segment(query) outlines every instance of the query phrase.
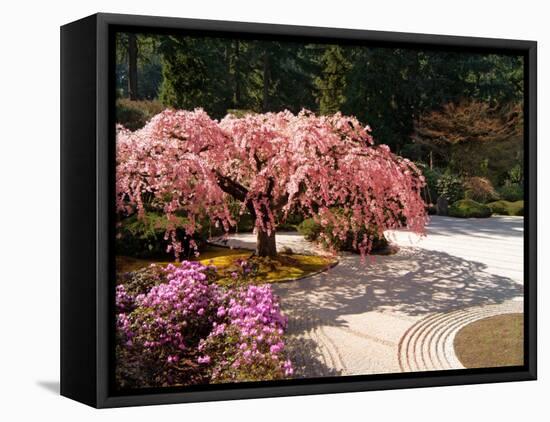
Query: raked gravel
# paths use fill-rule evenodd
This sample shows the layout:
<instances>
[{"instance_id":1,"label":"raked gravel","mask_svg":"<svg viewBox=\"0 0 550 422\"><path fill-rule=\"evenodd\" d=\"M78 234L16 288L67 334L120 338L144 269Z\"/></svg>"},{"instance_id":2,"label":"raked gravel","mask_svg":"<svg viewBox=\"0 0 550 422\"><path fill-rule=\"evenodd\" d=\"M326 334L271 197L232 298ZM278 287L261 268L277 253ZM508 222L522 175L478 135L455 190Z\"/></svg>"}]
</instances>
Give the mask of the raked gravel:
<instances>
[{"instance_id":1,"label":"raked gravel","mask_svg":"<svg viewBox=\"0 0 550 422\"><path fill-rule=\"evenodd\" d=\"M461 219L432 216L424 238L402 230L387 233L388 237L399 246L399 253L389 256L378 256L364 263L354 254L342 254L338 265L326 272L294 282L274 284L274 289L280 297L283 311L289 318L287 344L296 370L295 377L309 377L389 373L412 371L462 368L452 348L454 336L463 325L486 316L512 312L523 312L523 217L493 217L486 219ZM285 232L277 234L277 248L290 247L295 252L320 252L314 244L306 241L298 233ZM229 236L229 245L253 248L255 243L254 234L237 234Z\"/></svg>"}]
</instances>

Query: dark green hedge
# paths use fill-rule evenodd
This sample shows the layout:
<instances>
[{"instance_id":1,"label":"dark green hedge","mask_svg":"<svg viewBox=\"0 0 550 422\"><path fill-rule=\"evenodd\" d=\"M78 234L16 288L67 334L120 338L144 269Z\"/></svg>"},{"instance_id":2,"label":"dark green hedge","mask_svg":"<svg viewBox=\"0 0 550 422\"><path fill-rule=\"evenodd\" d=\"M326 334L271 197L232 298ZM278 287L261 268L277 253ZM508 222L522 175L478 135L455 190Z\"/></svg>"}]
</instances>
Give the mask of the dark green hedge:
<instances>
[{"instance_id":1,"label":"dark green hedge","mask_svg":"<svg viewBox=\"0 0 550 422\"><path fill-rule=\"evenodd\" d=\"M449 215L453 217L464 218L485 218L490 217L492 213L491 208L485 205L469 199L465 199L454 202L449 208Z\"/></svg>"},{"instance_id":2,"label":"dark green hedge","mask_svg":"<svg viewBox=\"0 0 550 422\"><path fill-rule=\"evenodd\" d=\"M502 200L500 200L487 204L491 209L494 214L501 215L520 216L524 216L524 201L522 200L513 202Z\"/></svg>"}]
</instances>

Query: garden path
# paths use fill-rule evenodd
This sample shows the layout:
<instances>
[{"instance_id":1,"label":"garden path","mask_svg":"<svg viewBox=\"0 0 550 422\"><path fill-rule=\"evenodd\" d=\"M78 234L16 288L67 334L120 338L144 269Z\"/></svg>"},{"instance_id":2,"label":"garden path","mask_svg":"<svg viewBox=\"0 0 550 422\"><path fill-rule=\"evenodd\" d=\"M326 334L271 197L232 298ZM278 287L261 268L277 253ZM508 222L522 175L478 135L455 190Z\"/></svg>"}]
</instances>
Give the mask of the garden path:
<instances>
[{"instance_id":1,"label":"garden path","mask_svg":"<svg viewBox=\"0 0 550 422\"><path fill-rule=\"evenodd\" d=\"M456 332L467 323L486 316L510 312L523 312L523 217L493 217L486 219L461 219L433 216L427 227L427 235L422 237L403 231L388 232L388 237L399 246L399 253L389 256L377 256L363 264L357 254L341 254L339 264L328 271L299 281L274 284L274 289L280 297L283 311L289 317L288 346L298 377L392 373L397 372L463 368L454 353L452 345ZM314 252L317 248L297 233L285 232L276 234L278 247L289 246L296 252ZM255 239L252 234L237 234L229 236L229 243L234 246L254 248Z\"/></svg>"}]
</instances>

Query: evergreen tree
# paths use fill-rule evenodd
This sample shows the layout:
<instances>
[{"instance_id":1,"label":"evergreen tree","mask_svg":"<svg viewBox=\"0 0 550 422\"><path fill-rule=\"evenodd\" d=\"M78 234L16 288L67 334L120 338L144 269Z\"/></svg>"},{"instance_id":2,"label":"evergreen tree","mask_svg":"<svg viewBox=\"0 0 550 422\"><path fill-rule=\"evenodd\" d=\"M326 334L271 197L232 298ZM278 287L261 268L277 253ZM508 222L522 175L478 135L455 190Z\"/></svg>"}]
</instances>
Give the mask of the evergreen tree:
<instances>
[{"instance_id":1,"label":"evergreen tree","mask_svg":"<svg viewBox=\"0 0 550 422\"><path fill-rule=\"evenodd\" d=\"M163 38L160 47L162 58L162 68L163 80L161 85L159 98L161 102L167 106L181 109L192 110L199 107L203 108L212 116L216 118L223 117L231 106L232 86L227 70L226 55L227 40L212 38L200 38L168 36Z\"/></svg>"},{"instance_id":2,"label":"evergreen tree","mask_svg":"<svg viewBox=\"0 0 550 422\"><path fill-rule=\"evenodd\" d=\"M346 59L344 49L339 46L333 45L326 48L324 53L321 58L322 74L314 80L318 91L319 110L321 114L332 114L341 110L342 105L346 99L345 95L346 83L346 75L350 67L350 62Z\"/></svg>"},{"instance_id":3,"label":"evergreen tree","mask_svg":"<svg viewBox=\"0 0 550 422\"><path fill-rule=\"evenodd\" d=\"M160 55L158 51L158 36L149 34L125 33L118 33L116 39L116 77L117 95L120 97L127 97L132 100L138 100L145 99L150 100L155 99L158 95L158 91L162 76L161 71Z\"/></svg>"},{"instance_id":4,"label":"evergreen tree","mask_svg":"<svg viewBox=\"0 0 550 422\"><path fill-rule=\"evenodd\" d=\"M131 54L129 33L121 33L117 38L117 94L124 97L134 93L132 98L160 100L165 106L189 110L199 107L204 109L214 118L221 118L229 112L241 115L246 112L275 112L287 109L295 113L304 108L323 114L339 112L356 116L362 123L371 125L376 142L387 144L396 152L415 160L429 161L430 152L426 146L411 141L416 122L420 117L449 103L459 103L465 99L494 105L521 101L523 97L523 59L519 56L412 49L294 43L285 41L135 34L137 51Z\"/></svg>"},{"instance_id":5,"label":"evergreen tree","mask_svg":"<svg viewBox=\"0 0 550 422\"><path fill-rule=\"evenodd\" d=\"M295 113L299 112L302 108L311 109L316 108L313 79L317 69L312 53L308 47L300 44L283 42L263 42L256 42L257 71L259 83L258 93L261 100L259 107L260 111L282 111L287 109Z\"/></svg>"}]
</instances>

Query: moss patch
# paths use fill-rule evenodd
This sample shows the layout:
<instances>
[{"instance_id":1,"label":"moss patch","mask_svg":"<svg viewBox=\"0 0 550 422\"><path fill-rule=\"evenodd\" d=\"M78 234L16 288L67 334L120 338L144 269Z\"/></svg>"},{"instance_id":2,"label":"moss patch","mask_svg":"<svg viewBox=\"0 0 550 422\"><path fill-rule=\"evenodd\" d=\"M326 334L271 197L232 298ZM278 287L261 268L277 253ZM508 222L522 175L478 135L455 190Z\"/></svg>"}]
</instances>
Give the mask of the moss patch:
<instances>
[{"instance_id":1,"label":"moss patch","mask_svg":"<svg viewBox=\"0 0 550 422\"><path fill-rule=\"evenodd\" d=\"M274 258L262 258L253 256L251 251L244 249L232 249L214 246L210 246L202 251L199 257L193 259L205 265L215 265L220 275L218 282L224 285L234 284L234 280L230 274L240 269L238 260L245 260L255 267L254 273L245 280L245 284L253 284L270 283L300 278L327 269L335 264L336 260L330 257L310 255L292 254L280 254ZM139 270L154 264L166 267L170 263L178 265L173 261L150 259L145 259L123 256L116 256L116 273L122 273Z\"/></svg>"},{"instance_id":2,"label":"moss patch","mask_svg":"<svg viewBox=\"0 0 550 422\"><path fill-rule=\"evenodd\" d=\"M466 218L486 218L491 216L492 211L488 206L484 205L469 199L465 199L454 202L449 208L449 215L453 217Z\"/></svg>"},{"instance_id":3,"label":"moss patch","mask_svg":"<svg viewBox=\"0 0 550 422\"><path fill-rule=\"evenodd\" d=\"M172 260L151 258L147 259L138 258L126 256L116 256L116 271L120 273L134 271L147 267L153 264L162 266L166 266L171 263L178 264ZM209 246L201 252L199 257L192 259L201 261L209 259L213 259L219 257L228 257L232 256L239 257L245 255L248 257L252 254L250 251L243 249L232 249L213 246Z\"/></svg>"},{"instance_id":4,"label":"moss patch","mask_svg":"<svg viewBox=\"0 0 550 422\"><path fill-rule=\"evenodd\" d=\"M524 340L524 321L523 314L504 314L483 319L472 323L461 329L457 334L454 341L454 347L458 358L466 368L484 368L508 366L519 366L524 364L523 344Z\"/></svg>"},{"instance_id":5,"label":"moss patch","mask_svg":"<svg viewBox=\"0 0 550 422\"><path fill-rule=\"evenodd\" d=\"M205 265L215 265L220 275L218 283L224 285L233 285L236 281L232 278L230 273L239 272L239 260L245 260L254 267L253 273L244 280L238 280L238 283L254 284L271 283L301 278L317 272L325 270L334 265L336 261L329 257L295 254L280 254L274 258L263 258L252 256L249 251L245 254L213 257L215 258L204 258L199 261Z\"/></svg>"},{"instance_id":6,"label":"moss patch","mask_svg":"<svg viewBox=\"0 0 550 422\"><path fill-rule=\"evenodd\" d=\"M491 209L494 214L501 215L520 216L524 216L524 201L522 200L511 202L503 200L500 200L487 204Z\"/></svg>"}]
</instances>

